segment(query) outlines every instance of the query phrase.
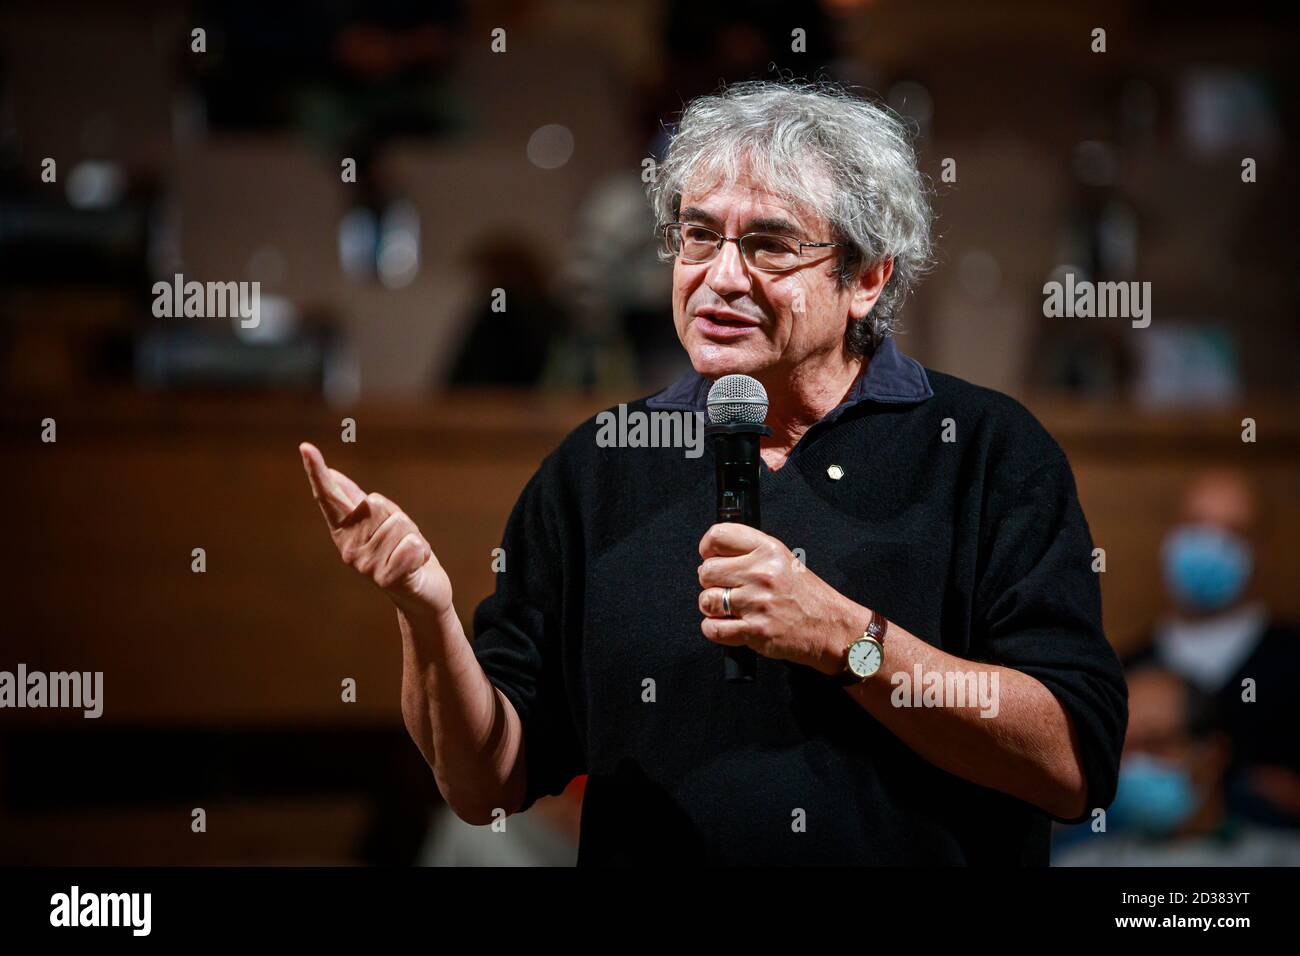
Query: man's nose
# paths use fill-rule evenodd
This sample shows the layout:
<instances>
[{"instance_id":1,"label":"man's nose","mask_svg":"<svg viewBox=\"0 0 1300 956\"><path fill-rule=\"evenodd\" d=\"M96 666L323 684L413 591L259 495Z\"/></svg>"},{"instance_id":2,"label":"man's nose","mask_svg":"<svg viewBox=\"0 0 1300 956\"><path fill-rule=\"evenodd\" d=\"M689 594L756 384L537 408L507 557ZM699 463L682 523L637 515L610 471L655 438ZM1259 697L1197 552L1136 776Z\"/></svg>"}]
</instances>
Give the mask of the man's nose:
<instances>
[{"instance_id":1,"label":"man's nose","mask_svg":"<svg viewBox=\"0 0 1300 956\"><path fill-rule=\"evenodd\" d=\"M747 290L751 284L751 278L741 255L738 242L724 241L721 248L712 261L707 276L707 283L716 292L720 294Z\"/></svg>"}]
</instances>

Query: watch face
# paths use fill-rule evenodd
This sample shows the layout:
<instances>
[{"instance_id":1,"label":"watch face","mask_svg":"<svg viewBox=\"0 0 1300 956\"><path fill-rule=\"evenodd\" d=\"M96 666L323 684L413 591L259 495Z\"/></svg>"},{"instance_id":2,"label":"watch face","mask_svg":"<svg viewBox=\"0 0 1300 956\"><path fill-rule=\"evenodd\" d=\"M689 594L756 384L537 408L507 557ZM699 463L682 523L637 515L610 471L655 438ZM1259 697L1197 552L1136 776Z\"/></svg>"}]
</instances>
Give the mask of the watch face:
<instances>
[{"instance_id":1,"label":"watch face","mask_svg":"<svg viewBox=\"0 0 1300 956\"><path fill-rule=\"evenodd\" d=\"M881 666L882 660L882 650L879 644L874 641L863 639L859 639L850 646L847 657L848 668L859 678L866 678L875 674Z\"/></svg>"}]
</instances>

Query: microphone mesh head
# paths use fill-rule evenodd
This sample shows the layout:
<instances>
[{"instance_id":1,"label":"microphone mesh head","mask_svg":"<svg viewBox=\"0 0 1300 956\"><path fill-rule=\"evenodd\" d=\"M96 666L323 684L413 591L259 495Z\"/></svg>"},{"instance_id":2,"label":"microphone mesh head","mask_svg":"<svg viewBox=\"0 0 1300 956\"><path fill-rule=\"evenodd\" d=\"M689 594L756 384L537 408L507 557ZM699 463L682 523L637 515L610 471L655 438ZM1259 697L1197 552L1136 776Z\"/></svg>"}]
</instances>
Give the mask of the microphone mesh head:
<instances>
[{"instance_id":1,"label":"microphone mesh head","mask_svg":"<svg viewBox=\"0 0 1300 956\"><path fill-rule=\"evenodd\" d=\"M729 374L718 379L710 389L707 400L709 421L713 424L735 424L740 423L763 424L768 410L768 397L762 384L754 378L743 374Z\"/></svg>"}]
</instances>

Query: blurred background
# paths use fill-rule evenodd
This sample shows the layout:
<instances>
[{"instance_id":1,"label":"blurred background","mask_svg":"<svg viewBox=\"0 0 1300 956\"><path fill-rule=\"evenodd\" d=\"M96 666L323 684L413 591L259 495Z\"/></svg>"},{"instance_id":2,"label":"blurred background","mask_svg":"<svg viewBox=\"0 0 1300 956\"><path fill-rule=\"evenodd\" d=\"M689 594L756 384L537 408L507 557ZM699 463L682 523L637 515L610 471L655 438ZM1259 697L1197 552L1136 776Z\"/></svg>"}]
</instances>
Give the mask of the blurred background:
<instances>
[{"instance_id":1,"label":"blurred background","mask_svg":"<svg viewBox=\"0 0 1300 956\"><path fill-rule=\"evenodd\" d=\"M934 182L939 265L904 311L900 348L926 365L1012 394L1027 404L1067 450L1097 546L1106 550L1102 583L1106 632L1134 673L1134 716L1118 803L1104 839L1088 826L1058 833L1061 863L1300 863L1300 755L1296 744L1300 601L1300 366L1296 18L1249 3L834 0L723 5L653 0L538 2L47 2L0 6L0 451L11 514L0 669L104 671L104 716L88 723L76 710L0 710L0 864L515 864L572 862L583 781L510 822L510 842L451 818L400 719L398 637L391 606L337 560L306 484L295 445L309 439L357 482L403 503L448 566L463 621L492 586L491 553L523 483L565 433L596 410L659 390L687 367L669 312L670 267L657 261L644 179L685 101L726 81L782 75L834 78L897 109L916 125L921 168ZM1044 318L1043 284L1068 272L1094 280L1151 282L1153 321ZM261 283L260 323L156 315L153 284L184 280ZM1259 681L1258 700L1241 702L1243 677ZM207 832L191 831L193 809L206 810Z\"/></svg>"}]
</instances>

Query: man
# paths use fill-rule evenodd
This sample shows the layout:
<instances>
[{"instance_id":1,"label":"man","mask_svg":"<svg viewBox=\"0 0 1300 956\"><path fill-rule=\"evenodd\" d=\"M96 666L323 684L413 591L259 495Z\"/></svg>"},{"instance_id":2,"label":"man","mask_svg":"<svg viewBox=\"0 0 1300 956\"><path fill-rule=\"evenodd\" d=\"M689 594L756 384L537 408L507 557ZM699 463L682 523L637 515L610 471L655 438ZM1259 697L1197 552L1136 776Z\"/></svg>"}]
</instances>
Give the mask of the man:
<instances>
[{"instance_id":1,"label":"man","mask_svg":"<svg viewBox=\"0 0 1300 956\"><path fill-rule=\"evenodd\" d=\"M449 805L466 821L483 824L561 790L575 774L587 773L579 863L855 863L860 864L1047 863L1050 819L1075 822L1112 800L1126 720L1123 674L1102 632L1090 537L1065 455L1029 413L1010 398L922 368L893 345L899 307L928 259L930 210L905 130L891 114L832 88L751 82L690 104L650 191L673 266L673 320L695 371L632 411L702 413L711 379L738 372L760 379L771 399L761 472L763 531L716 522L712 465L679 449L601 447L594 419L577 428L543 463L517 502L503 535L508 569L475 614L472 645L452 609L452 587L426 540L394 504L359 488L303 444L304 463L343 558L386 590L398 605L404 652L403 713ZM753 684L724 682L721 647L746 645L760 655Z\"/></svg>"}]
</instances>

